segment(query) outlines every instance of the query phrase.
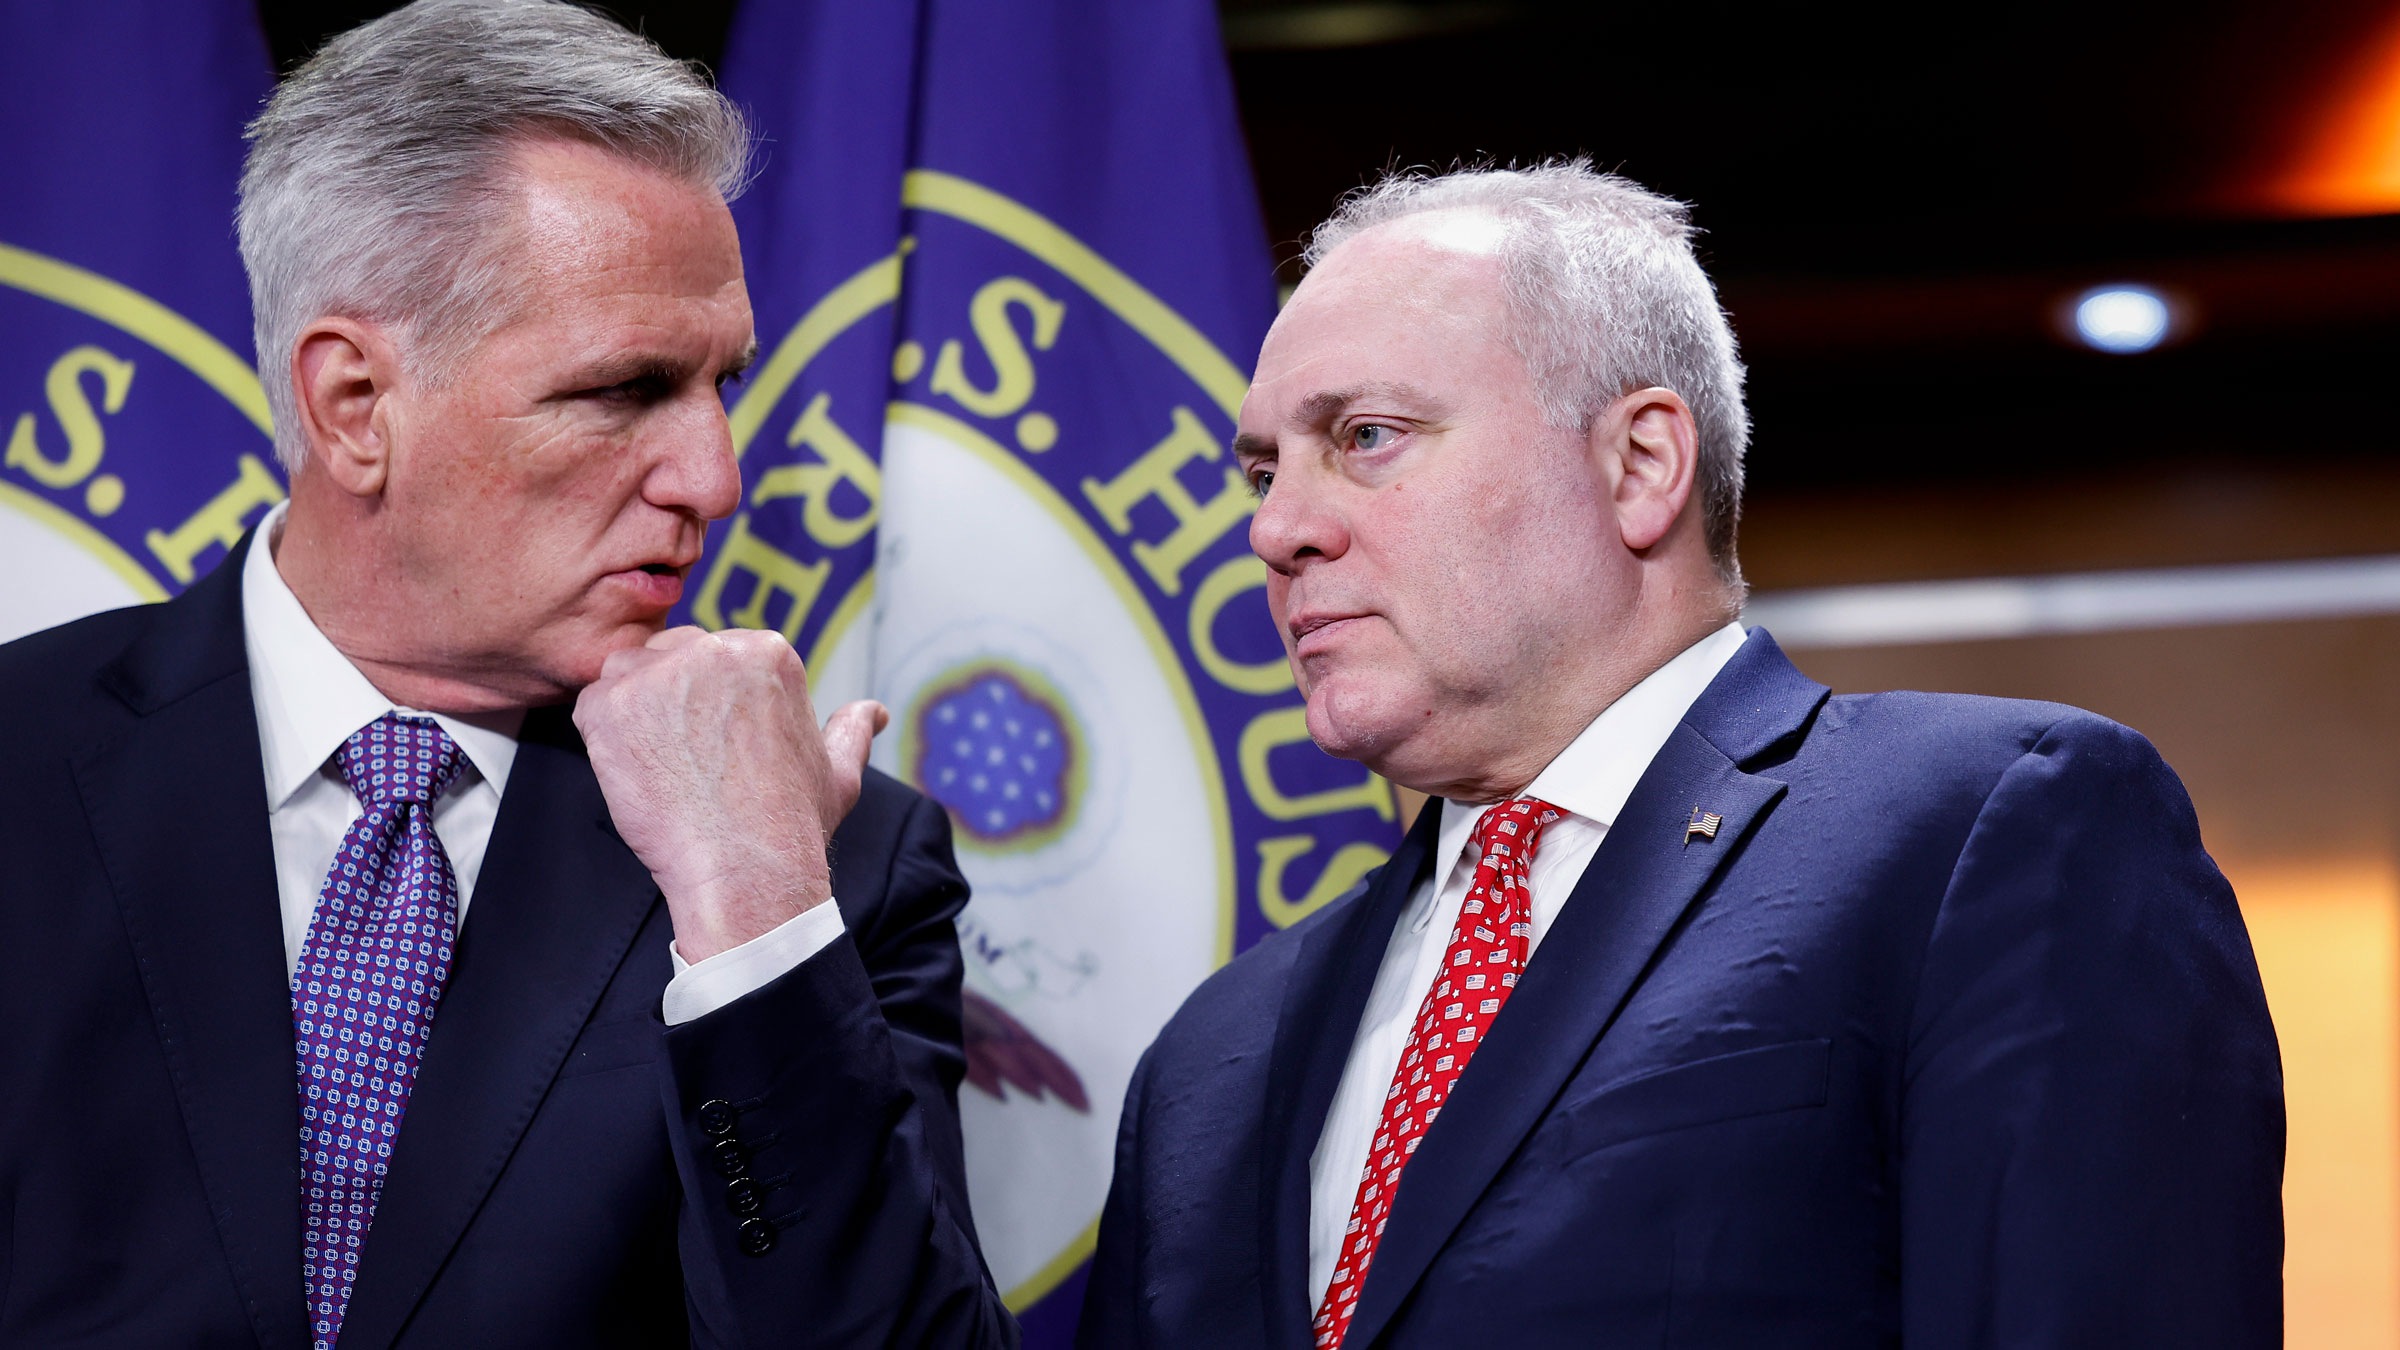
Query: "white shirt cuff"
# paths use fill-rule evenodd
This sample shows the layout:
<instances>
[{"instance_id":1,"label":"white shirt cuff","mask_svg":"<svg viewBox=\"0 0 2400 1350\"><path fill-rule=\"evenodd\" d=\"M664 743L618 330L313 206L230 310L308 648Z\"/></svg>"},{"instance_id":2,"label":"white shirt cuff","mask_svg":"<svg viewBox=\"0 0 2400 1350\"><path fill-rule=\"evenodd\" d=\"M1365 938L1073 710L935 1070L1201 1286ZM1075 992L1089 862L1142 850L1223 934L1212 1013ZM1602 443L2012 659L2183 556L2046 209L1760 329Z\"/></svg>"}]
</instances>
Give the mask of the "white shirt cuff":
<instances>
[{"instance_id":1,"label":"white shirt cuff","mask_svg":"<svg viewBox=\"0 0 2400 1350\"><path fill-rule=\"evenodd\" d=\"M671 1027L701 1018L774 981L826 948L846 930L840 912L831 897L763 934L695 964L687 962L671 940L670 953L674 973L662 997L662 1018Z\"/></svg>"}]
</instances>

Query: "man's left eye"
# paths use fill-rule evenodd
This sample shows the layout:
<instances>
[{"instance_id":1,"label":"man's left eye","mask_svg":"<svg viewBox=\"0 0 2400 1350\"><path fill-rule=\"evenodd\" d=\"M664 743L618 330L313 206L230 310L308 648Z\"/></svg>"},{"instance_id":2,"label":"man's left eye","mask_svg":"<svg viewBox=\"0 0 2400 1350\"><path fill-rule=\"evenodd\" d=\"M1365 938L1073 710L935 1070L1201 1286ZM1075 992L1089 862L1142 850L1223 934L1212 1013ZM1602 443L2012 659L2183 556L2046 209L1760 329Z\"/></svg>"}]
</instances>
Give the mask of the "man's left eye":
<instances>
[{"instance_id":1,"label":"man's left eye","mask_svg":"<svg viewBox=\"0 0 2400 1350\"><path fill-rule=\"evenodd\" d=\"M1396 428L1380 424L1370 424L1357 425L1350 433L1350 440L1353 447L1360 450L1374 450L1388 447L1389 443L1399 434Z\"/></svg>"}]
</instances>

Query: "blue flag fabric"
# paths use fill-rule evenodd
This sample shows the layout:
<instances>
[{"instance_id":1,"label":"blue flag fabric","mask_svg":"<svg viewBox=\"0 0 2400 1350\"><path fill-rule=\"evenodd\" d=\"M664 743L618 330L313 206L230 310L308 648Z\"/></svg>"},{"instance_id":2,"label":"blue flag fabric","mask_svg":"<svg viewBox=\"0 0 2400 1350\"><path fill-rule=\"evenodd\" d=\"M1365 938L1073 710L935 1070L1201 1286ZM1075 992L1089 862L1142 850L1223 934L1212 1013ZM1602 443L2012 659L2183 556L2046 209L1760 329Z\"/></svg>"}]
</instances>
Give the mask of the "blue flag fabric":
<instances>
[{"instance_id":1,"label":"blue flag fabric","mask_svg":"<svg viewBox=\"0 0 2400 1350\"><path fill-rule=\"evenodd\" d=\"M758 119L766 157L758 184L736 207L765 356L732 409L747 498L695 574L690 609L702 624L780 628L807 655L819 707L873 695L894 711L875 761L947 807L975 896L965 915L969 1084L961 1099L974 1213L994 1275L1036 1346L1067 1343L1109 1176L1118 1112L1134 1062L1184 996L1236 950L1330 900L1388 854L1398 829L1389 785L1313 749L1245 536L1253 501L1226 452L1251 360L1273 314L1272 279L1212 7L1203 0L931 0L858 6L822 0L746 0L728 44L723 87Z\"/></svg>"},{"instance_id":2,"label":"blue flag fabric","mask_svg":"<svg viewBox=\"0 0 2400 1350\"><path fill-rule=\"evenodd\" d=\"M1206 0L746 1L730 38L723 80L766 135L761 179L736 207L766 356L731 408L747 494L694 575L689 613L702 624L781 628L807 653L820 706L872 694L895 711L877 761L948 807L977 897L965 916L970 1084L963 1096L972 1198L994 1273L1037 1346L1066 1344L1108 1177L1117 1113L1134 1061L1185 994L1233 952L1322 905L1383 858L1398 833L1390 788L1312 748L1245 540L1251 502L1225 452L1251 358L1272 314L1272 282L1214 22ZM116 604L164 598L207 571L285 490L270 447L232 221L243 126L273 85L249 0L0 1L0 525L0 640Z\"/></svg>"},{"instance_id":3,"label":"blue flag fabric","mask_svg":"<svg viewBox=\"0 0 2400 1350\"><path fill-rule=\"evenodd\" d=\"M267 410L250 362L250 309L232 227L244 125L273 86L267 50L248 0L8 0L0 9L8 39L0 45L0 438L0 576L0 641L106 607L164 598L213 566L244 529L284 494L267 435Z\"/></svg>"}]
</instances>

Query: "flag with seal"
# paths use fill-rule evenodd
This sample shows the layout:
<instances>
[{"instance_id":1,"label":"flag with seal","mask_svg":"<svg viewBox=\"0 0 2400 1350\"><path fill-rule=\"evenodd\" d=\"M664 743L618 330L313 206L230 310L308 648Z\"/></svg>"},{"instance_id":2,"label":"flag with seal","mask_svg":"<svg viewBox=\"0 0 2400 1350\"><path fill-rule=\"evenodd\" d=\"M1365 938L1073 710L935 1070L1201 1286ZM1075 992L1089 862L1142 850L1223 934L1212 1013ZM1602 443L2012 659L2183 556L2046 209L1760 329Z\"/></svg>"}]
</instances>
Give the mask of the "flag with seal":
<instances>
[{"instance_id":1,"label":"flag with seal","mask_svg":"<svg viewBox=\"0 0 2400 1350\"><path fill-rule=\"evenodd\" d=\"M285 491L270 443L264 396L250 361L250 305L232 229L244 127L274 82L265 43L248 0L192 0L177 5L110 0L61 5L20 2L7 6L7 39L0 47L0 530L0 642L106 608L164 599L209 569Z\"/></svg>"},{"instance_id":2,"label":"flag with seal","mask_svg":"<svg viewBox=\"0 0 2400 1350\"><path fill-rule=\"evenodd\" d=\"M1254 500L1226 450L1252 358L1273 314L1272 281L1213 10L1204 0L920 0L871 6L747 0L728 40L723 87L759 121L764 162L757 185L736 205L764 356L730 411L746 489L741 512L715 530L688 603L700 624L779 628L806 656L820 707L872 695L895 714L875 762L946 806L975 895L966 913L968 1084L961 1099L972 1203L991 1269L1035 1346L1067 1343L1109 1178L1118 1111L1135 1061L1185 995L1236 950L1324 904L1388 855L1398 818L1389 785L1317 751L1264 602L1264 569L1245 541Z\"/></svg>"}]
</instances>

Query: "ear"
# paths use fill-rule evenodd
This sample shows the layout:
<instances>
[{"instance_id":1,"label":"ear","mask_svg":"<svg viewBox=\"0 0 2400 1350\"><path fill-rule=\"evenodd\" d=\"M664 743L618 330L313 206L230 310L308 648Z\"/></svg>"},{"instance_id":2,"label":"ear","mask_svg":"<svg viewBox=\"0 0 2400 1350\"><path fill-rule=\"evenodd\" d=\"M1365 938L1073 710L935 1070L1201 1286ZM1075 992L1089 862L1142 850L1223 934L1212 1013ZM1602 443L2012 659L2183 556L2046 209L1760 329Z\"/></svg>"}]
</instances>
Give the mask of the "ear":
<instances>
[{"instance_id":1,"label":"ear","mask_svg":"<svg viewBox=\"0 0 2400 1350\"><path fill-rule=\"evenodd\" d=\"M328 316L304 328L295 345L291 366L296 409L309 449L309 458L343 491L358 497L378 496L387 482L390 467L389 402L400 372L397 350L374 325Z\"/></svg>"},{"instance_id":2,"label":"ear","mask_svg":"<svg viewBox=\"0 0 2400 1350\"><path fill-rule=\"evenodd\" d=\"M1600 458L1611 488L1615 516L1624 546L1637 553L1651 548L1669 536L1690 502L1698 461L1697 426L1687 404L1670 389L1651 387L1623 396L1593 422L1591 451Z\"/></svg>"}]
</instances>

